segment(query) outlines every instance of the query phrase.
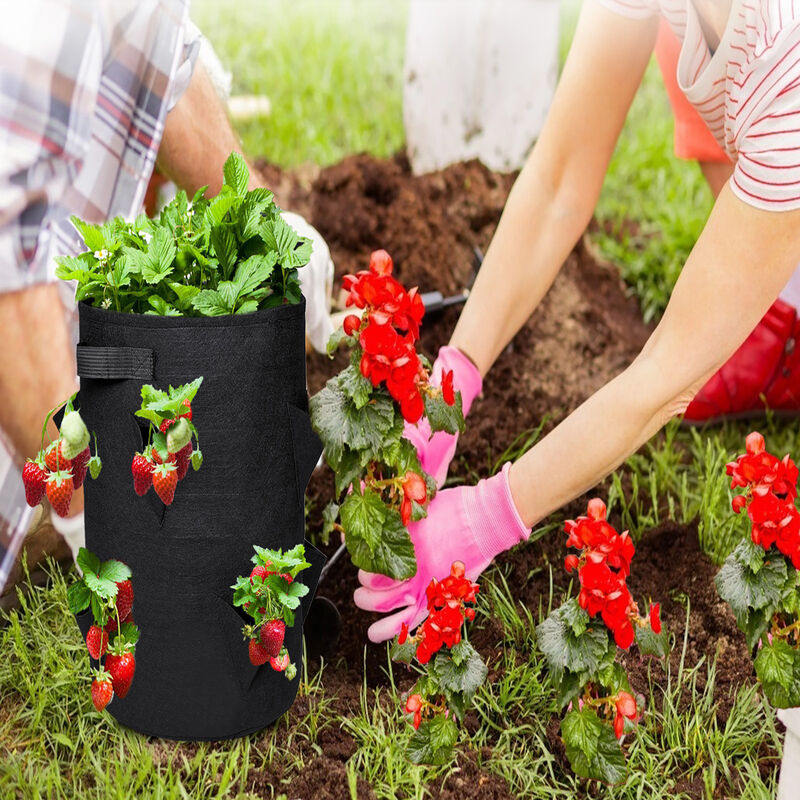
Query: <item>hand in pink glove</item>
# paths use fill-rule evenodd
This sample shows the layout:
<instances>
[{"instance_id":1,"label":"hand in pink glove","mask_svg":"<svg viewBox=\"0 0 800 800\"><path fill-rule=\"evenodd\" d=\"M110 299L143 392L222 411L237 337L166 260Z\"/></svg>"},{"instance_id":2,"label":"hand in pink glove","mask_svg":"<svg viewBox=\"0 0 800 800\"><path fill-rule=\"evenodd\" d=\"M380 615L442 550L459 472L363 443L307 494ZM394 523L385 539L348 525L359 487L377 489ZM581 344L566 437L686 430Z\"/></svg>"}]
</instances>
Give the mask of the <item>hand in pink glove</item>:
<instances>
[{"instance_id":1,"label":"hand in pink glove","mask_svg":"<svg viewBox=\"0 0 800 800\"><path fill-rule=\"evenodd\" d=\"M439 488L444 484L450 463L455 453L459 435L440 431L432 435L428 420L424 417L416 424L405 423L404 435L416 448L423 470L434 477ZM432 369L431 384L440 387L443 373L453 370L453 388L461 392L463 413L466 417L474 400L482 390L482 378L476 366L459 350L449 346L441 348Z\"/></svg>"},{"instance_id":2,"label":"hand in pink glove","mask_svg":"<svg viewBox=\"0 0 800 800\"><path fill-rule=\"evenodd\" d=\"M427 614L426 590L432 578L442 579L448 575L453 561L463 561L467 578L474 581L497 555L529 537L530 531L523 523L514 504L508 482L510 463L506 463L500 473L473 486L462 486L440 491L429 504L427 517L408 526L417 561L417 573L406 581L395 581L385 576L359 571L360 587L354 592L354 602L363 610L383 613L397 611L373 624L367 633L371 641L378 642L391 638L399 632L403 622L413 630Z\"/></svg>"}]
</instances>

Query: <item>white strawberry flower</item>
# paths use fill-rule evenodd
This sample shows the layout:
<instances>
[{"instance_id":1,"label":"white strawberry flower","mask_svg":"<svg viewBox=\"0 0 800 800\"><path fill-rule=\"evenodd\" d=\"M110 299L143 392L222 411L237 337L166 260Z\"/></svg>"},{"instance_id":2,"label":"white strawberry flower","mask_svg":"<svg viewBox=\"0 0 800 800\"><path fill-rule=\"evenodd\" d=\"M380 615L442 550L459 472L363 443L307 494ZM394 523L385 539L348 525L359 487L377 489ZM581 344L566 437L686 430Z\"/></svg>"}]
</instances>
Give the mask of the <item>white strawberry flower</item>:
<instances>
[{"instance_id":1,"label":"white strawberry flower","mask_svg":"<svg viewBox=\"0 0 800 800\"><path fill-rule=\"evenodd\" d=\"M95 251L93 254L96 259L101 261L106 259L109 255L108 250L104 249L100 249L102 250Z\"/></svg>"},{"instance_id":2,"label":"white strawberry flower","mask_svg":"<svg viewBox=\"0 0 800 800\"><path fill-rule=\"evenodd\" d=\"M139 237L147 244L149 244L152 238L152 236L148 231L144 230L139 230L138 233Z\"/></svg>"}]
</instances>

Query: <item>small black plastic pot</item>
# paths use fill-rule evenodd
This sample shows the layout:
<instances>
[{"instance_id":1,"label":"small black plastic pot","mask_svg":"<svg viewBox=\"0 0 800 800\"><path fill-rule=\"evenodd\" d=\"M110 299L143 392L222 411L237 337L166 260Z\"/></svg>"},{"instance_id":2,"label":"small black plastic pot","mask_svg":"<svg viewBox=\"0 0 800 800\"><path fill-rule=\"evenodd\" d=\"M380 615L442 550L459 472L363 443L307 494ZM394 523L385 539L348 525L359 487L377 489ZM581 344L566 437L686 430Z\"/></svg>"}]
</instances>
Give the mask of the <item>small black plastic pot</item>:
<instances>
[{"instance_id":1,"label":"small black plastic pot","mask_svg":"<svg viewBox=\"0 0 800 800\"><path fill-rule=\"evenodd\" d=\"M86 545L103 560L115 557L131 567L135 594L133 617L141 632L132 687L124 699L115 698L107 709L122 724L148 735L184 740L233 738L264 728L292 706L299 683L265 665L252 667L241 631L248 618L232 605L231 585L238 575L249 574L254 544L286 550L304 541L304 492L322 447L310 424L306 383L304 302L242 315L191 318L125 314L79 304L80 342L77 348L81 414L90 431L96 432L103 468L98 480L85 482ZM178 485L172 505L165 506L152 489L142 498L134 492L130 460L146 445L147 427L134 414L141 404L141 386L147 382L164 389L189 382L201 375L204 381L191 407L205 461L198 472L191 469ZM312 599L325 557L306 541L307 560L313 565L297 577L311 588L285 637L292 662L301 667L303 620ZM80 627L85 634L91 622L85 614Z\"/></svg>"}]
</instances>

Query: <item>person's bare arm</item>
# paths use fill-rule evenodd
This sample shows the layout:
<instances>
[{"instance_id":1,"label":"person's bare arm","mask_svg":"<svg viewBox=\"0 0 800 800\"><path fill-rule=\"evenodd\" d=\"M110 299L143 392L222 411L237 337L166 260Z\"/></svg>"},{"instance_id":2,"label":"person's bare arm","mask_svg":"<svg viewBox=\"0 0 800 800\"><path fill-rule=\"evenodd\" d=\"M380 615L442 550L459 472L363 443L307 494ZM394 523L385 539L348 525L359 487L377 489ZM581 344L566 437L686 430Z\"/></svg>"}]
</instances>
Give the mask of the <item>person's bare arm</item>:
<instances>
[{"instance_id":1,"label":"person's bare arm","mask_svg":"<svg viewBox=\"0 0 800 800\"><path fill-rule=\"evenodd\" d=\"M499 354L536 308L591 218L616 141L651 54L659 20L629 20L612 13L592 0L585 2L576 34L544 128L510 195L498 227L468 301L449 343L466 353L485 375Z\"/></svg>"},{"instance_id":2,"label":"person's bare arm","mask_svg":"<svg viewBox=\"0 0 800 800\"><path fill-rule=\"evenodd\" d=\"M241 142L231 126L226 110L201 62L197 63L188 87L176 105L167 116L157 160L158 169L177 185L191 196L200 187L208 185L208 196L216 195L221 189L223 165L232 151L242 153ZM250 188L263 185L263 179L250 164Z\"/></svg>"},{"instance_id":3,"label":"person's bare arm","mask_svg":"<svg viewBox=\"0 0 800 800\"><path fill-rule=\"evenodd\" d=\"M0 395L4 399L0 405L0 426L21 459L32 457L39 451L42 425L49 410L76 391L74 355L57 286L49 282L19 291L0 294L0 314L4 336L3 346L0 350Z\"/></svg>"},{"instance_id":4,"label":"person's bare arm","mask_svg":"<svg viewBox=\"0 0 800 800\"><path fill-rule=\"evenodd\" d=\"M19 463L35 456L40 447L42 425L49 411L76 391L74 352L57 286L49 282L18 291L0 294L0 317L4 338L0 356L0 428L11 446L12 454ZM71 513L77 513L83 508L83 492L81 488L73 496ZM48 432L51 438L57 437L58 431L51 421Z\"/></svg>"},{"instance_id":5,"label":"person's bare arm","mask_svg":"<svg viewBox=\"0 0 800 800\"><path fill-rule=\"evenodd\" d=\"M705 228L686 263L661 322L633 364L584 403L512 467L510 474L511 491L524 522L531 525L598 483L673 417L683 412L698 389L725 362L751 332L785 284L800 259L800 211L776 213L759 210L744 203L726 185L721 192Z\"/></svg>"}]
</instances>

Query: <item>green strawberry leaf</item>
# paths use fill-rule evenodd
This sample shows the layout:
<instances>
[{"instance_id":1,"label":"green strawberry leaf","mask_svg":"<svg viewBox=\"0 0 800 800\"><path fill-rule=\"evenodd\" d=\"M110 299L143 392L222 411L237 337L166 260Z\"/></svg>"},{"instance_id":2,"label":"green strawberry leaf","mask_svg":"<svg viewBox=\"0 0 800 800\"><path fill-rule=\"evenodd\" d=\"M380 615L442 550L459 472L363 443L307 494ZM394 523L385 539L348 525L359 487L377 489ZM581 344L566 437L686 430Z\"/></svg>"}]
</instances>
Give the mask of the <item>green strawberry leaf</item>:
<instances>
[{"instance_id":1,"label":"green strawberry leaf","mask_svg":"<svg viewBox=\"0 0 800 800\"><path fill-rule=\"evenodd\" d=\"M109 560L101 563L99 574L101 578L112 581L116 583L123 582L131 577L131 571L129 567L122 562L115 560Z\"/></svg>"},{"instance_id":2,"label":"green strawberry leaf","mask_svg":"<svg viewBox=\"0 0 800 800\"><path fill-rule=\"evenodd\" d=\"M232 313L232 306L228 305L218 291L206 289L199 292L191 301L192 307L205 316L222 316Z\"/></svg>"},{"instance_id":3,"label":"green strawberry leaf","mask_svg":"<svg viewBox=\"0 0 800 800\"><path fill-rule=\"evenodd\" d=\"M156 284L165 279L171 272L176 253L176 248L171 233L163 228L158 228L148 246L147 259L141 264L141 275L148 284Z\"/></svg>"},{"instance_id":4,"label":"green strawberry leaf","mask_svg":"<svg viewBox=\"0 0 800 800\"><path fill-rule=\"evenodd\" d=\"M226 161L223 168L224 185L228 186L235 191L237 195L242 196L246 194L249 181L249 170L243 157L236 152L232 152Z\"/></svg>"},{"instance_id":5,"label":"green strawberry leaf","mask_svg":"<svg viewBox=\"0 0 800 800\"><path fill-rule=\"evenodd\" d=\"M83 577L84 582L91 592L101 598L106 599L112 598L116 596L118 590L115 581L98 576L96 573L86 572Z\"/></svg>"},{"instance_id":6,"label":"green strawberry leaf","mask_svg":"<svg viewBox=\"0 0 800 800\"><path fill-rule=\"evenodd\" d=\"M140 638L140 630L133 622L128 622L122 624L112 643L112 647L120 641L135 646Z\"/></svg>"},{"instance_id":7,"label":"green strawberry leaf","mask_svg":"<svg viewBox=\"0 0 800 800\"><path fill-rule=\"evenodd\" d=\"M81 571L84 575L88 573L95 574L99 574L101 564L100 559L84 547L80 547L76 561L76 562Z\"/></svg>"},{"instance_id":8,"label":"green strawberry leaf","mask_svg":"<svg viewBox=\"0 0 800 800\"><path fill-rule=\"evenodd\" d=\"M91 593L83 580L77 580L68 587L67 594L68 606L71 613L78 614L85 610L89 606L91 598Z\"/></svg>"}]
</instances>

